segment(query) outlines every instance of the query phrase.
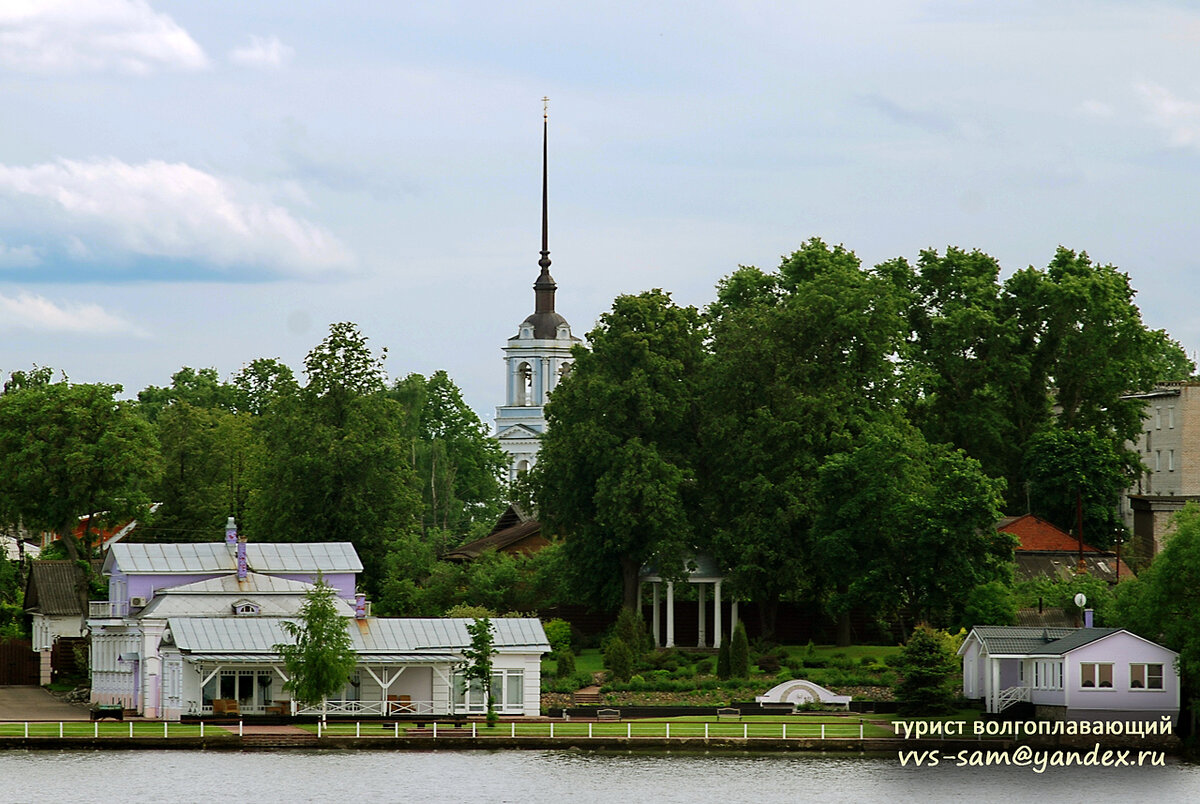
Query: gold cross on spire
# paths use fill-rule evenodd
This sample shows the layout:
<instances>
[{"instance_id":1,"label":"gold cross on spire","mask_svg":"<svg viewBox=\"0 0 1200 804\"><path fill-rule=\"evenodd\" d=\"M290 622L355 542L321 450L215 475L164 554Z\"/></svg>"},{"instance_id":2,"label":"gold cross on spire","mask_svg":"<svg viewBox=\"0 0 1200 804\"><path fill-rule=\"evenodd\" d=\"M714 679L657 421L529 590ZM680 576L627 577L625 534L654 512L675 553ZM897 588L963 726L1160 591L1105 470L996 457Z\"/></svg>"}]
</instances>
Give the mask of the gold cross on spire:
<instances>
[{"instance_id":1,"label":"gold cross on spire","mask_svg":"<svg viewBox=\"0 0 1200 804\"><path fill-rule=\"evenodd\" d=\"M546 95L542 99L543 105L544 120L548 120L548 103L549 99Z\"/></svg>"}]
</instances>

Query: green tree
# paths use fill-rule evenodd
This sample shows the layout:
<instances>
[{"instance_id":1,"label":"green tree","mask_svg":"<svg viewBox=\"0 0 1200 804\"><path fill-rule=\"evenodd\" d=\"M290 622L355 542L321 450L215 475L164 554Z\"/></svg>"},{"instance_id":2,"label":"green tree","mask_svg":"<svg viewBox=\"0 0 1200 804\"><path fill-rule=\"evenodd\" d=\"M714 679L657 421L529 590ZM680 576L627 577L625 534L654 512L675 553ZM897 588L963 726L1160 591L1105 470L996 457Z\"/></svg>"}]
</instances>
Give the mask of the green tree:
<instances>
[{"instance_id":1,"label":"green tree","mask_svg":"<svg viewBox=\"0 0 1200 804\"><path fill-rule=\"evenodd\" d=\"M960 669L956 656L949 646L946 637L928 626L920 625L912 633L901 654L901 670L903 678L896 691L900 713L907 715L943 715L952 712L957 698L956 683Z\"/></svg>"},{"instance_id":2,"label":"green tree","mask_svg":"<svg viewBox=\"0 0 1200 804\"><path fill-rule=\"evenodd\" d=\"M974 587L968 594L963 609L960 626L968 629L977 625L1001 625L1008 626L1015 625L1017 621L1017 606L1015 594L1011 588L1000 581L994 580Z\"/></svg>"},{"instance_id":3,"label":"green tree","mask_svg":"<svg viewBox=\"0 0 1200 804\"><path fill-rule=\"evenodd\" d=\"M1200 506L1189 502L1174 518L1175 529L1162 550L1136 580L1124 581L1118 586L1117 615L1120 624L1179 653L1178 664L1184 686L1183 700L1194 700L1200 685L1200 593Z\"/></svg>"},{"instance_id":4,"label":"green tree","mask_svg":"<svg viewBox=\"0 0 1200 804\"><path fill-rule=\"evenodd\" d=\"M157 445L149 425L133 411L132 404L115 400L121 386L98 384L72 385L65 381L17 387L0 395L0 511L19 518L28 528L52 531L60 537L71 559L86 559L90 549L89 529L96 524L114 522L142 515L149 505L149 493L160 469ZM83 543L75 539L74 530L81 516L87 516ZM100 514L93 523L91 514ZM85 600L86 589L79 590Z\"/></svg>"},{"instance_id":5,"label":"green tree","mask_svg":"<svg viewBox=\"0 0 1200 804\"><path fill-rule=\"evenodd\" d=\"M293 396L299 389L291 369L276 358L260 358L254 360L238 372L232 379L234 407L237 411L255 416L263 415L275 401L283 397Z\"/></svg>"},{"instance_id":6,"label":"green tree","mask_svg":"<svg viewBox=\"0 0 1200 804\"><path fill-rule=\"evenodd\" d=\"M624 682L629 680L632 676L634 667L634 660L631 648L624 640L613 636L605 645L603 654L605 666L611 674L613 679Z\"/></svg>"},{"instance_id":7,"label":"green tree","mask_svg":"<svg viewBox=\"0 0 1200 804\"><path fill-rule=\"evenodd\" d=\"M724 638L718 650L718 656L716 666L716 673L719 680L726 680L732 678L730 640Z\"/></svg>"},{"instance_id":8,"label":"green tree","mask_svg":"<svg viewBox=\"0 0 1200 804\"><path fill-rule=\"evenodd\" d=\"M816 472L828 456L849 449L877 410L891 408L895 397L895 355L904 329L900 311L901 298L890 275L863 269L856 255L840 246L830 247L815 237L782 262L777 274L765 274L754 268L742 268L719 285L717 301L707 310L712 330L711 355L703 375L703 496L714 556L728 571L734 590L751 591L762 607L764 636L774 632L774 613L781 598L815 590L821 565L813 562L809 538L813 525Z\"/></svg>"},{"instance_id":9,"label":"green tree","mask_svg":"<svg viewBox=\"0 0 1200 804\"><path fill-rule=\"evenodd\" d=\"M500 512L503 499L502 473L506 463L505 455L487 428L464 402L459 389L444 371L437 371L427 379L418 374L412 374L396 384L391 394L407 409L410 428L412 465L418 476L424 504L422 526L427 538L454 538L491 524ZM439 553L450 545L438 543Z\"/></svg>"},{"instance_id":10,"label":"green tree","mask_svg":"<svg viewBox=\"0 0 1200 804\"><path fill-rule=\"evenodd\" d=\"M293 640L289 643L277 643L273 648L281 657L289 678L284 687L298 701L311 707L321 703L323 710L329 697L343 689L357 662L357 655L354 651L347 620L337 612L335 590L318 577L317 583L306 595L297 620L283 620L280 625Z\"/></svg>"},{"instance_id":11,"label":"green tree","mask_svg":"<svg viewBox=\"0 0 1200 804\"><path fill-rule=\"evenodd\" d=\"M619 296L588 337L593 349L574 348L574 370L559 383L545 411L548 425L534 473L542 523L549 531L568 534L563 546L570 583L580 600L605 609L621 602L626 608L636 609L640 566L652 559L667 572L677 566L681 575L684 555L696 546L692 517L697 508L694 462L698 446L696 380L702 356L702 333L698 311L676 306L665 292L655 289L636 296Z\"/></svg>"},{"instance_id":12,"label":"green tree","mask_svg":"<svg viewBox=\"0 0 1200 804\"><path fill-rule=\"evenodd\" d=\"M916 618L952 622L966 590L991 581L1009 578L1014 538L995 530L1003 481L987 478L975 460L945 445L929 445L917 430L904 422L871 425L858 448L830 457L820 469L816 497L821 507L814 526L815 553L829 580L829 611L840 619L839 644L850 644L847 614L856 605L894 618L910 611Z\"/></svg>"},{"instance_id":13,"label":"green tree","mask_svg":"<svg viewBox=\"0 0 1200 804\"><path fill-rule=\"evenodd\" d=\"M230 410L234 409L235 393L233 387L221 381L215 368L203 368L198 370L185 366L171 376L172 383L169 387L149 386L138 393L138 408L151 421L156 420L159 414L173 403L185 402L197 408Z\"/></svg>"},{"instance_id":14,"label":"green tree","mask_svg":"<svg viewBox=\"0 0 1200 804\"><path fill-rule=\"evenodd\" d=\"M739 621L731 636L729 651L729 673L732 678L748 678L750 674L750 653L748 639L744 623Z\"/></svg>"},{"instance_id":15,"label":"green tree","mask_svg":"<svg viewBox=\"0 0 1200 804\"><path fill-rule=\"evenodd\" d=\"M486 720L488 727L493 727L497 720L494 704L492 685L493 656L495 652L493 631L490 619L486 617L473 620L466 628L471 638L470 644L463 652L463 656L467 663L462 672L464 683L478 685L486 702Z\"/></svg>"},{"instance_id":16,"label":"green tree","mask_svg":"<svg viewBox=\"0 0 1200 804\"><path fill-rule=\"evenodd\" d=\"M1125 527L1115 507L1121 493L1130 486L1143 468L1136 454L1114 444L1112 435L1081 427L1067 429L1058 421L1049 424L1029 439L1025 452L1025 468L1032 511L1067 532L1074 533L1078 530L1078 510L1082 503L1083 537L1088 543L1104 548L1125 535Z\"/></svg>"},{"instance_id":17,"label":"green tree","mask_svg":"<svg viewBox=\"0 0 1200 804\"><path fill-rule=\"evenodd\" d=\"M263 442L263 456L255 468L247 514L250 537L270 541L348 541L354 545L364 564L362 584L371 598L380 598L385 572L397 565L388 558L416 528L421 506L403 435L405 410L386 394L381 357L375 357L353 323L332 324L328 337L310 352L305 362L307 383L300 393L278 396L259 419Z\"/></svg>"}]
</instances>

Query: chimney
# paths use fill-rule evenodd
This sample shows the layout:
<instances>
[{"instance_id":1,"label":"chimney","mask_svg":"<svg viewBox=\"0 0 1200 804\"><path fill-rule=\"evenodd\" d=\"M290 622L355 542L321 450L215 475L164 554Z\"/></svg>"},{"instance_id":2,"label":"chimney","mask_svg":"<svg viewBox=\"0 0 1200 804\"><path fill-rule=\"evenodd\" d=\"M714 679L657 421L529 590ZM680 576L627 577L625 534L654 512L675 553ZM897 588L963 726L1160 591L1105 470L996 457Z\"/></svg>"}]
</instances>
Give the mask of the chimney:
<instances>
[{"instance_id":1,"label":"chimney","mask_svg":"<svg viewBox=\"0 0 1200 804\"><path fill-rule=\"evenodd\" d=\"M355 618L358 620L362 620L366 619L367 613L366 595L362 593L356 593L355 598Z\"/></svg>"},{"instance_id":2,"label":"chimney","mask_svg":"<svg viewBox=\"0 0 1200 804\"><path fill-rule=\"evenodd\" d=\"M236 522L233 516L229 516L225 528L225 543L232 549L236 545L238 538Z\"/></svg>"},{"instance_id":3,"label":"chimney","mask_svg":"<svg viewBox=\"0 0 1200 804\"><path fill-rule=\"evenodd\" d=\"M1093 618L1094 614L1093 609L1089 608L1084 610L1084 628L1093 628Z\"/></svg>"},{"instance_id":4,"label":"chimney","mask_svg":"<svg viewBox=\"0 0 1200 804\"><path fill-rule=\"evenodd\" d=\"M246 538L243 536L238 538L236 543L237 557L237 577L240 582L246 580L248 572Z\"/></svg>"}]
</instances>

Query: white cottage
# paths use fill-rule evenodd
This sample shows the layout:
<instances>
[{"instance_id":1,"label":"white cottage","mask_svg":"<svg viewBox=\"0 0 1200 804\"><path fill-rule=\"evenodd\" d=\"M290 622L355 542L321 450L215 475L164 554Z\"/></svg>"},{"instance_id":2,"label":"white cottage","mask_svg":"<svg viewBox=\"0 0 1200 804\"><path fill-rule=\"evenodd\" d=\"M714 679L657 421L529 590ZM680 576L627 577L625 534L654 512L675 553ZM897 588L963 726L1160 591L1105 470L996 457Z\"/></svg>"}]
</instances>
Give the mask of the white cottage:
<instances>
[{"instance_id":1,"label":"white cottage","mask_svg":"<svg viewBox=\"0 0 1200 804\"><path fill-rule=\"evenodd\" d=\"M293 642L282 626L283 618L252 617L190 618L171 618L161 644L164 671L163 718L177 719L184 714L305 714L325 711L328 715L379 716L481 714L487 710L481 688L465 686L460 673L465 664L462 652L472 642L466 628L471 619L356 618L347 620L358 663L340 696L327 702L325 709L305 709L294 704L281 687L289 679L274 645ZM535 618L493 618L494 645L492 690L496 711L503 716L537 716L540 712L540 660L550 648L540 622Z\"/></svg>"},{"instance_id":2,"label":"white cottage","mask_svg":"<svg viewBox=\"0 0 1200 804\"><path fill-rule=\"evenodd\" d=\"M1179 674L1176 668L1177 653L1123 629L1103 628L1044 628L996 626L977 626L970 631L959 651L963 664L963 693L965 698L983 700L989 713L999 713L1019 702L1031 703L1040 717L1073 720L1157 720L1165 715L1176 721L1180 704Z\"/></svg>"},{"instance_id":3,"label":"white cottage","mask_svg":"<svg viewBox=\"0 0 1200 804\"><path fill-rule=\"evenodd\" d=\"M273 646L291 641L280 623L298 613L318 573L335 590L337 611L345 617L360 662L338 699L330 702L329 715L435 715L482 713L486 708L479 688L465 690L457 676L464 664L462 652L470 643L465 620L369 618L364 597L354 592L360 561L349 543L248 545L235 537L226 544L114 545L103 569L110 579L110 598L90 605L92 702L120 706L151 718L178 719L184 715L223 714L255 715L297 713L282 687L288 676ZM495 646L493 692L502 715L538 715L540 710L540 657L550 648L538 619L494 619Z\"/></svg>"}]
</instances>

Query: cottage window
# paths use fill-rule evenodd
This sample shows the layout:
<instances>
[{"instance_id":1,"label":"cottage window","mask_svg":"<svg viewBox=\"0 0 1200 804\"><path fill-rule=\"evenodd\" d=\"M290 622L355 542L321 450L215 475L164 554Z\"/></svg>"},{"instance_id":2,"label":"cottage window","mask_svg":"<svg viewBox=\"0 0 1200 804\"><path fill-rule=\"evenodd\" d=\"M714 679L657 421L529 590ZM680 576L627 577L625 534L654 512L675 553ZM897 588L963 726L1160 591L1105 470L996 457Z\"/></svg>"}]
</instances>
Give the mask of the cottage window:
<instances>
[{"instance_id":1,"label":"cottage window","mask_svg":"<svg viewBox=\"0 0 1200 804\"><path fill-rule=\"evenodd\" d=\"M1174 426L1174 406L1168 406L1168 428L1173 430Z\"/></svg>"},{"instance_id":2,"label":"cottage window","mask_svg":"<svg viewBox=\"0 0 1200 804\"><path fill-rule=\"evenodd\" d=\"M1173 473L1174 469L1174 449L1168 449L1168 471Z\"/></svg>"},{"instance_id":3,"label":"cottage window","mask_svg":"<svg viewBox=\"0 0 1200 804\"><path fill-rule=\"evenodd\" d=\"M1155 462L1154 471L1161 471L1161 450L1156 450L1155 455Z\"/></svg>"},{"instance_id":4,"label":"cottage window","mask_svg":"<svg viewBox=\"0 0 1200 804\"><path fill-rule=\"evenodd\" d=\"M1156 664L1136 663L1130 665L1130 689L1140 689L1163 690L1163 664Z\"/></svg>"},{"instance_id":5,"label":"cottage window","mask_svg":"<svg viewBox=\"0 0 1200 804\"><path fill-rule=\"evenodd\" d=\"M1161 406L1156 406L1155 413L1155 429L1162 429L1162 410Z\"/></svg>"},{"instance_id":6,"label":"cottage window","mask_svg":"<svg viewBox=\"0 0 1200 804\"><path fill-rule=\"evenodd\" d=\"M1113 684L1113 665L1109 663L1081 663L1080 667L1081 679L1081 686L1088 688L1094 687L1103 688L1111 688Z\"/></svg>"},{"instance_id":7,"label":"cottage window","mask_svg":"<svg viewBox=\"0 0 1200 804\"><path fill-rule=\"evenodd\" d=\"M1062 662L1053 660L1039 660L1034 662L1034 689L1062 689Z\"/></svg>"},{"instance_id":8,"label":"cottage window","mask_svg":"<svg viewBox=\"0 0 1200 804\"><path fill-rule=\"evenodd\" d=\"M514 670L494 670L492 677L492 694L494 707L498 712L517 714L523 713L523 670L518 669ZM467 684L461 673L456 673L454 678L453 699L456 710L472 713L482 713L486 711L486 703L481 686L478 681L474 680Z\"/></svg>"}]
</instances>

